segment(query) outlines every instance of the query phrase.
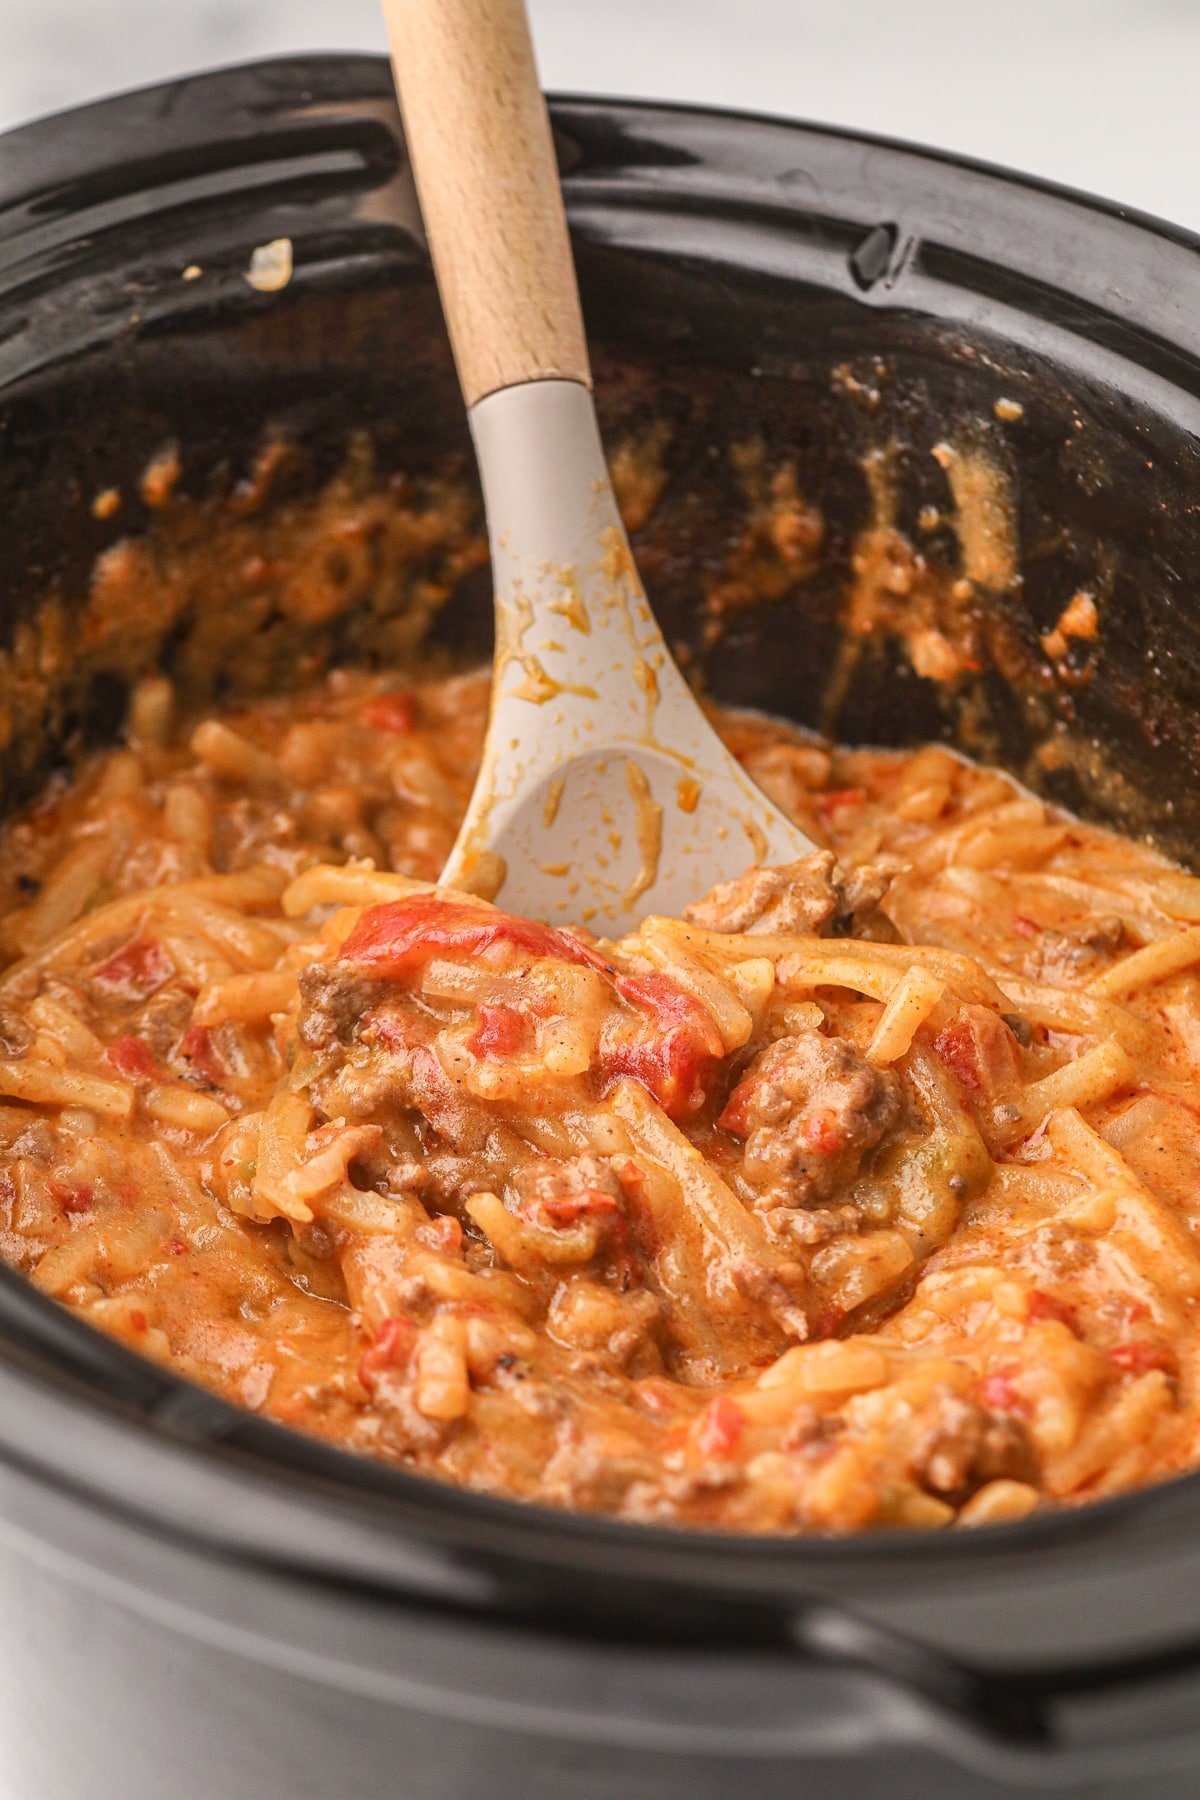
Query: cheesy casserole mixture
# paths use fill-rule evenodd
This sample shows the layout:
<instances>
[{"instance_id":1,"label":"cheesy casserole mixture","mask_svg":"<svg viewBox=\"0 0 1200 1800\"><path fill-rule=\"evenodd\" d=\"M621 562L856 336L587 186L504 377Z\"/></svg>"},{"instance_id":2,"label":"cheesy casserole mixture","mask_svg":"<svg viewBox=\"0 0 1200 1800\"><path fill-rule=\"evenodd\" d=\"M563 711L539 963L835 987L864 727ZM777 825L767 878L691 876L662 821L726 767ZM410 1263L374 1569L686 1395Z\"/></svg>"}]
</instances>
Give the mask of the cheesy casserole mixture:
<instances>
[{"instance_id":1,"label":"cheesy casserole mixture","mask_svg":"<svg viewBox=\"0 0 1200 1800\"><path fill-rule=\"evenodd\" d=\"M1200 1260L1200 884L1144 847L1076 821L938 747L907 753L839 750L757 717L723 715L720 729L755 777L825 849L788 868L755 869L616 943L540 925L434 884L468 795L482 740L487 682L469 676L403 687L343 672L300 695L201 720L181 716L165 679L135 689L124 740L5 829L0 893L0 1254L48 1294L129 1346L248 1408L352 1450L481 1491L646 1521L789 1533L979 1525L1126 1489L1197 1463Z\"/></svg>"}]
</instances>

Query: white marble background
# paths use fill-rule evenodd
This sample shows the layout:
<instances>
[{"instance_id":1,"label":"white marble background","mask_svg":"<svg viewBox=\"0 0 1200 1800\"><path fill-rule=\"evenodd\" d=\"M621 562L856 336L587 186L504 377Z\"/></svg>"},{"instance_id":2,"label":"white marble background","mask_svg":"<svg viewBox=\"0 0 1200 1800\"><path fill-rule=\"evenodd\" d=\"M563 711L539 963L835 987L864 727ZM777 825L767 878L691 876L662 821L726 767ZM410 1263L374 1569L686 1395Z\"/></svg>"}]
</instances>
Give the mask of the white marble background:
<instances>
[{"instance_id":1,"label":"white marble background","mask_svg":"<svg viewBox=\"0 0 1200 1800\"><path fill-rule=\"evenodd\" d=\"M923 141L1056 178L1200 229L1197 90L1200 71L1200 0L531 0L545 84L553 88L708 101L805 117ZM197 68L298 49L382 49L383 33L375 0L90 0L0 0L0 126L95 96Z\"/></svg>"}]
</instances>

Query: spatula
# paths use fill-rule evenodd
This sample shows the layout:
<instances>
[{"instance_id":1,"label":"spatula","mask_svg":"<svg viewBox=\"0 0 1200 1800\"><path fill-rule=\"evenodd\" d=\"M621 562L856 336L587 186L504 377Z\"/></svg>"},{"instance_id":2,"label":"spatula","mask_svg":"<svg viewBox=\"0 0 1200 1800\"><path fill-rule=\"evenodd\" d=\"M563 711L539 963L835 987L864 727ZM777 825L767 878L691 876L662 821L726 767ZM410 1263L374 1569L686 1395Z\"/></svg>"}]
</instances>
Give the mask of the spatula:
<instances>
[{"instance_id":1,"label":"spatula","mask_svg":"<svg viewBox=\"0 0 1200 1800\"><path fill-rule=\"evenodd\" d=\"M495 589L496 645L493 697L482 766L466 818L441 879L498 901L509 910L554 922L582 922L612 936L651 912L667 914L751 864L789 862L814 848L749 779L706 720L665 644L640 583L607 472L593 403L588 356L554 153L523 0L383 0L408 147L478 460L485 500Z\"/></svg>"}]
</instances>

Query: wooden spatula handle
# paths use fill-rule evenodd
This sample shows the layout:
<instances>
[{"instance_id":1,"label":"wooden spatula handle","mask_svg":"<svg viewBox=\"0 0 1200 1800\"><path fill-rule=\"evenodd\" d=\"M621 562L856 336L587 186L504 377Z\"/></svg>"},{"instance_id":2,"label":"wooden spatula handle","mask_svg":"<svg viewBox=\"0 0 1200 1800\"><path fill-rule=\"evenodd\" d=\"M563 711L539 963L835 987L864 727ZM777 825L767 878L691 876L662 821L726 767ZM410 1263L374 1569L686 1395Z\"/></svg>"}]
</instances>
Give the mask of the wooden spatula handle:
<instances>
[{"instance_id":1,"label":"wooden spatula handle","mask_svg":"<svg viewBox=\"0 0 1200 1800\"><path fill-rule=\"evenodd\" d=\"M498 390L536 379L566 378L591 386L587 352L549 122L539 82L524 0L382 0L406 137L464 396L468 406Z\"/></svg>"}]
</instances>

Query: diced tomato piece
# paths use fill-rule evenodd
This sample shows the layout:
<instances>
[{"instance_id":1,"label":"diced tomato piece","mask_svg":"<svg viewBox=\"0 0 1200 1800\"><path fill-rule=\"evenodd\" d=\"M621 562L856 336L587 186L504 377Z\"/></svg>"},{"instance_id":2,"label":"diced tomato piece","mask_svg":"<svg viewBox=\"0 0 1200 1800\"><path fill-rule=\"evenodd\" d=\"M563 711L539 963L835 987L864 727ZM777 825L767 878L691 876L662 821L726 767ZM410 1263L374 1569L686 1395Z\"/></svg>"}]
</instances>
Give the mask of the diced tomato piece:
<instances>
[{"instance_id":1,"label":"diced tomato piece","mask_svg":"<svg viewBox=\"0 0 1200 1800\"><path fill-rule=\"evenodd\" d=\"M654 1037L633 1036L613 1042L601 1056L601 1074L610 1080L624 1074L640 1080L671 1117L681 1117L704 1103L702 1077L709 1064L723 1056L723 1044L708 1012L666 974L621 975L601 954L571 934L482 904L449 901L431 893L366 909L341 949L342 960L396 980L412 974L443 951L476 957L498 943L507 943L532 955L557 958L596 969L612 981L625 1002L647 1016L654 1029Z\"/></svg>"},{"instance_id":2,"label":"diced tomato piece","mask_svg":"<svg viewBox=\"0 0 1200 1800\"><path fill-rule=\"evenodd\" d=\"M361 1356L358 1373L360 1381L369 1393L373 1393L380 1376L389 1370L400 1367L408 1361L416 1342L416 1328L408 1318L397 1316L384 1319L373 1342Z\"/></svg>"},{"instance_id":3,"label":"diced tomato piece","mask_svg":"<svg viewBox=\"0 0 1200 1800\"><path fill-rule=\"evenodd\" d=\"M383 693L367 703L363 710L362 719L371 728L406 736L414 730L416 722L416 710L414 696L404 692Z\"/></svg>"},{"instance_id":4,"label":"diced tomato piece","mask_svg":"<svg viewBox=\"0 0 1200 1800\"><path fill-rule=\"evenodd\" d=\"M1027 1304L1027 1318L1032 1323L1048 1320L1055 1320L1064 1324L1076 1335L1080 1335L1079 1319L1075 1308L1040 1290L1034 1290L1029 1296Z\"/></svg>"},{"instance_id":5,"label":"diced tomato piece","mask_svg":"<svg viewBox=\"0 0 1200 1800\"><path fill-rule=\"evenodd\" d=\"M933 1039L933 1049L962 1091L964 1098L986 1111L1005 1103L1018 1106L1011 1118L1019 1117L1019 1102L1022 1092L1022 1067L1019 1047L1012 1031L996 1012L982 1005L963 1003Z\"/></svg>"},{"instance_id":6,"label":"diced tomato piece","mask_svg":"<svg viewBox=\"0 0 1200 1800\"><path fill-rule=\"evenodd\" d=\"M978 1093L982 1086L977 1041L966 1018L958 1016L943 1028L934 1039L934 1050L963 1088L972 1093Z\"/></svg>"},{"instance_id":7,"label":"diced tomato piece","mask_svg":"<svg viewBox=\"0 0 1200 1800\"><path fill-rule=\"evenodd\" d=\"M458 1219L448 1214L441 1214L433 1218L426 1224L418 1228L418 1236L439 1250L453 1252L461 1249L463 1236L462 1227Z\"/></svg>"},{"instance_id":8,"label":"diced tomato piece","mask_svg":"<svg viewBox=\"0 0 1200 1800\"><path fill-rule=\"evenodd\" d=\"M131 1309L128 1316L131 1329L139 1334L145 1333L148 1327L147 1315L141 1309Z\"/></svg>"},{"instance_id":9,"label":"diced tomato piece","mask_svg":"<svg viewBox=\"0 0 1200 1800\"><path fill-rule=\"evenodd\" d=\"M144 1000L162 986L174 972L174 966L167 951L154 939L137 939L113 955L92 976L94 983L112 997L130 1001Z\"/></svg>"},{"instance_id":10,"label":"diced tomato piece","mask_svg":"<svg viewBox=\"0 0 1200 1800\"><path fill-rule=\"evenodd\" d=\"M806 1148L819 1155L834 1155L845 1147L845 1136L834 1115L826 1109L818 1109L804 1121L803 1138ZM743 1081L734 1088L718 1120L719 1127L742 1139L748 1135L749 1127L747 1109L757 1093L761 1092L761 1084L751 1077Z\"/></svg>"},{"instance_id":11,"label":"diced tomato piece","mask_svg":"<svg viewBox=\"0 0 1200 1800\"><path fill-rule=\"evenodd\" d=\"M807 1148L820 1155L833 1155L845 1147L845 1134L839 1129L834 1115L826 1110L817 1110L805 1121L803 1133L804 1142Z\"/></svg>"},{"instance_id":12,"label":"diced tomato piece","mask_svg":"<svg viewBox=\"0 0 1200 1800\"><path fill-rule=\"evenodd\" d=\"M505 1003L484 1004L478 1007L479 1027L467 1041L466 1048L478 1058L508 1055L519 1049L524 1040L526 1023L521 1011Z\"/></svg>"},{"instance_id":13,"label":"diced tomato piece","mask_svg":"<svg viewBox=\"0 0 1200 1800\"><path fill-rule=\"evenodd\" d=\"M627 1195L641 1195L645 1186L645 1172L632 1158L625 1158L618 1164L613 1164L613 1171Z\"/></svg>"},{"instance_id":14,"label":"diced tomato piece","mask_svg":"<svg viewBox=\"0 0 1200 1800\"><path fill-rule=\"evenodd\" d=\"M123 1034L114 1041L105 1052L105 1060L120 1073L133 1080L154 1080L159 1078L161 1072L151 1052L141 1040L130 1034Z\"/></svg>"},{"instance_id":15,"label":"diced tomato piece","mask_svg":"<svg viewBox=\"0 0 1200 1800\"><path fill-rule=\"evenodd\" d=\"M978 1385L978 1395L981 1403L991 1411L1019 1414L1028 1413L1028 1403L1016 1386L1012 1374L1002 1371L996 1371L984 1377Z\"/></svg>"},{"instance_id":16,"label":"diced tomato piece","mask_svg":"<svg viewBox=\"0 0 1200 1800\"><path fill-rule=\"evenodd\" d=\"M1113 1347L1108 1353L1110 1361L1121 1371L1136 1376L1141 1376L1153 1370L1159 1370L1172 1375L1178 1370L1175 1357L1166 1347L1143 1341L1130 1341Z\"/></svg>"},{"instance_id":17,"label":"diced tomato piece","mask_svg":"<svg viewBox=\"0 0 1200 1800\"><path fill-rule=\"evenodd\" d=\"M395 979L414 973L443 951L476 957L498 943L508 943L535 956L555 957L596 968L610 975L616 973L604 958L572 935L483 904L450 901L433 894L419 894L366 909L342 947L341 959Z\"/></svg>"},{"instance_id":18,"label":"diced tomato piece","mask_svg":"<svg viewBox=\"0 0 1200 1800\"><path fill-rule=\"evenodd\" d=\"M528 1202L524 1209L525 1215L536 1222L539 1215L554 1226L567 1228L584 1219L591 1219L598 1226L597 1249L601 1235L607 1241L607 1259L621 1289L625 1289L636 1273L637 1261L633 1253L629 1220L621 1204L614 1196L600 1189L586 1188L574 1194L557 1196ZM635 1213L643 1212L639 1202L634 1202Z\"/></svg>"},{"instance_id":19,"label":"diced tomato piece","mask_svg":"<svg viewBox=\"0 0 1200 1800\"><path fill-rule=\"evenodd\" d=\"M228 1072L218 1053L209 1028L193 1025L186 1031L180 1047L180 1054L213 1085L220 1085Z\"/></svg>"},{"instance_id":20,"label":"diced tomato piece","mask_svg":"<svg viewBox=\"0 0 1200 1800\"><path fill-rule=\"evenodd\" d=\"M312 1398L306 1393L301 1391L271 1402L275 1416L284 1423L296 1422L304 1418L312 1408Z\"/></svg>"},{"instance_id":21,"label":"diced tomato piece","mask_svg":"<svg viewBox=\"0 0 1200 1800\"><path fill-rule=\"evenodd\" d=\"M652 1211L645 1198L645 1173L630 1157L611 1165L623 1191L625 1207L624 1214L629 1234L644 1259L652 1259L657 1252L660 1241L658 1227Z\"/></svg>"},{"instance_id":22,"label":"diced tomato piece","mask_svg":"<svg viewBox=\"0 0 1200 1800\"><path fill-rule=\"evenodd\" d=\"M704 1077L724 1055L724 1044L709 1013L669 976L657 972L645 975L622 975L615 980L622 998L648 1015L654 1027L653 1037L621 1039L601 1048L601 1072L610 1079L624 1074L640 1081L672 1120L679 1119L703 1106L705 1098Z\"/></svg>"},{"instance_id":23,"label":"diced tomato piece","mask_svg":"<svg viewBox=\"0 0 1200 1800\"><path fill-rule=\"evenodd\" d=\"M847 1309L836 1302L831 1301L819 1309L813 1322L812 1335L815 1339L824 1339L836 1336L845 1322L847 1315Z\"/></svg>"},{"instance_id":24,"label":"diced tomato piece","mask_svg":"<svg viewBox=\"0 0 1200 1800\"><path fill-rule=\"evenodd\" d=\"M746 1118L746 1110L754 1094L757 1084L751 1080L744 1080L735 1086L717 1122L720 1127L735 1136L744 1138L748 1132L748 1124Z\"/></svg>"},{"instance_id":25,"label":"diced tomato piece","mask_svg":"<svg viewBox=\"0 0 1200 1800\"><path fill-rule=\"evenodd\" d=\"M706 1457L730 1457L736 1449L744 1431L745 1416L741 1407L728 1396L720 1395L711 1402L702 1416L697 1440L699 1449Z\"/></svg>"},{"instance_id":26,"label":"diced tomato piece","mask_svg":"<svg viewBox=\"0 0 1200 1800\"><path fill-rule=\"evenodd\" d=\"M574 1194L544 1199L534 1204L556 1225L569 1225L576 1222L582 1217L592 1217L607 1215L615 1220L624 1218L619 1204L613 1196L599 1189L586 1188Z\"/></svg>"},{"instance_id":27,"label":"diced tomato piece","mask_svg":"<svg viewBox=\"0 0 1200 1800\"><path fill-rule=\"evenodd\" d=\"M419 1022L408 1012L387 1010L366 1014L363 1021L364 1036L372 1036L390 1051L408 1051L421 1044L423 1040Z\"/></svg>"},{"instance_id":28,"label":"diced tomato piece","mask_svg":"<svg viewBox=\"0 0 1200 1800\"><path fill-rule=\"evenodd\" d=\"M175 1256L179 1256L185 1254L189 1247L186 1240L178 1236L173 1236L168 1242L167 1248L170 1255Z\"/></svg>"},{"instance_id":29,"label":"diced tomato piece","mask_svg":"<svg viewBox=\"0 0 1200 1800\"><path fill-rule=\"evenodd\" d=\"M91 1185L78 1183L65 1183L52 1179L48 1184L50 1194L66 1214L79 1214L90 1210L94 1201L94 1190Z\"/></svg>"},{"instance_id":30,"label":"diced tomato piece","mask_svg":"<svg viewBox=\"0 0 1200 1800\"><path fill-rule=\"evenodd\" d=\"M864 803L866 796L865 789L859 787L836 790L831 790L818 796L817 809L826 816L848 808L856 808Z\"/></svg>"}]
</instances>

